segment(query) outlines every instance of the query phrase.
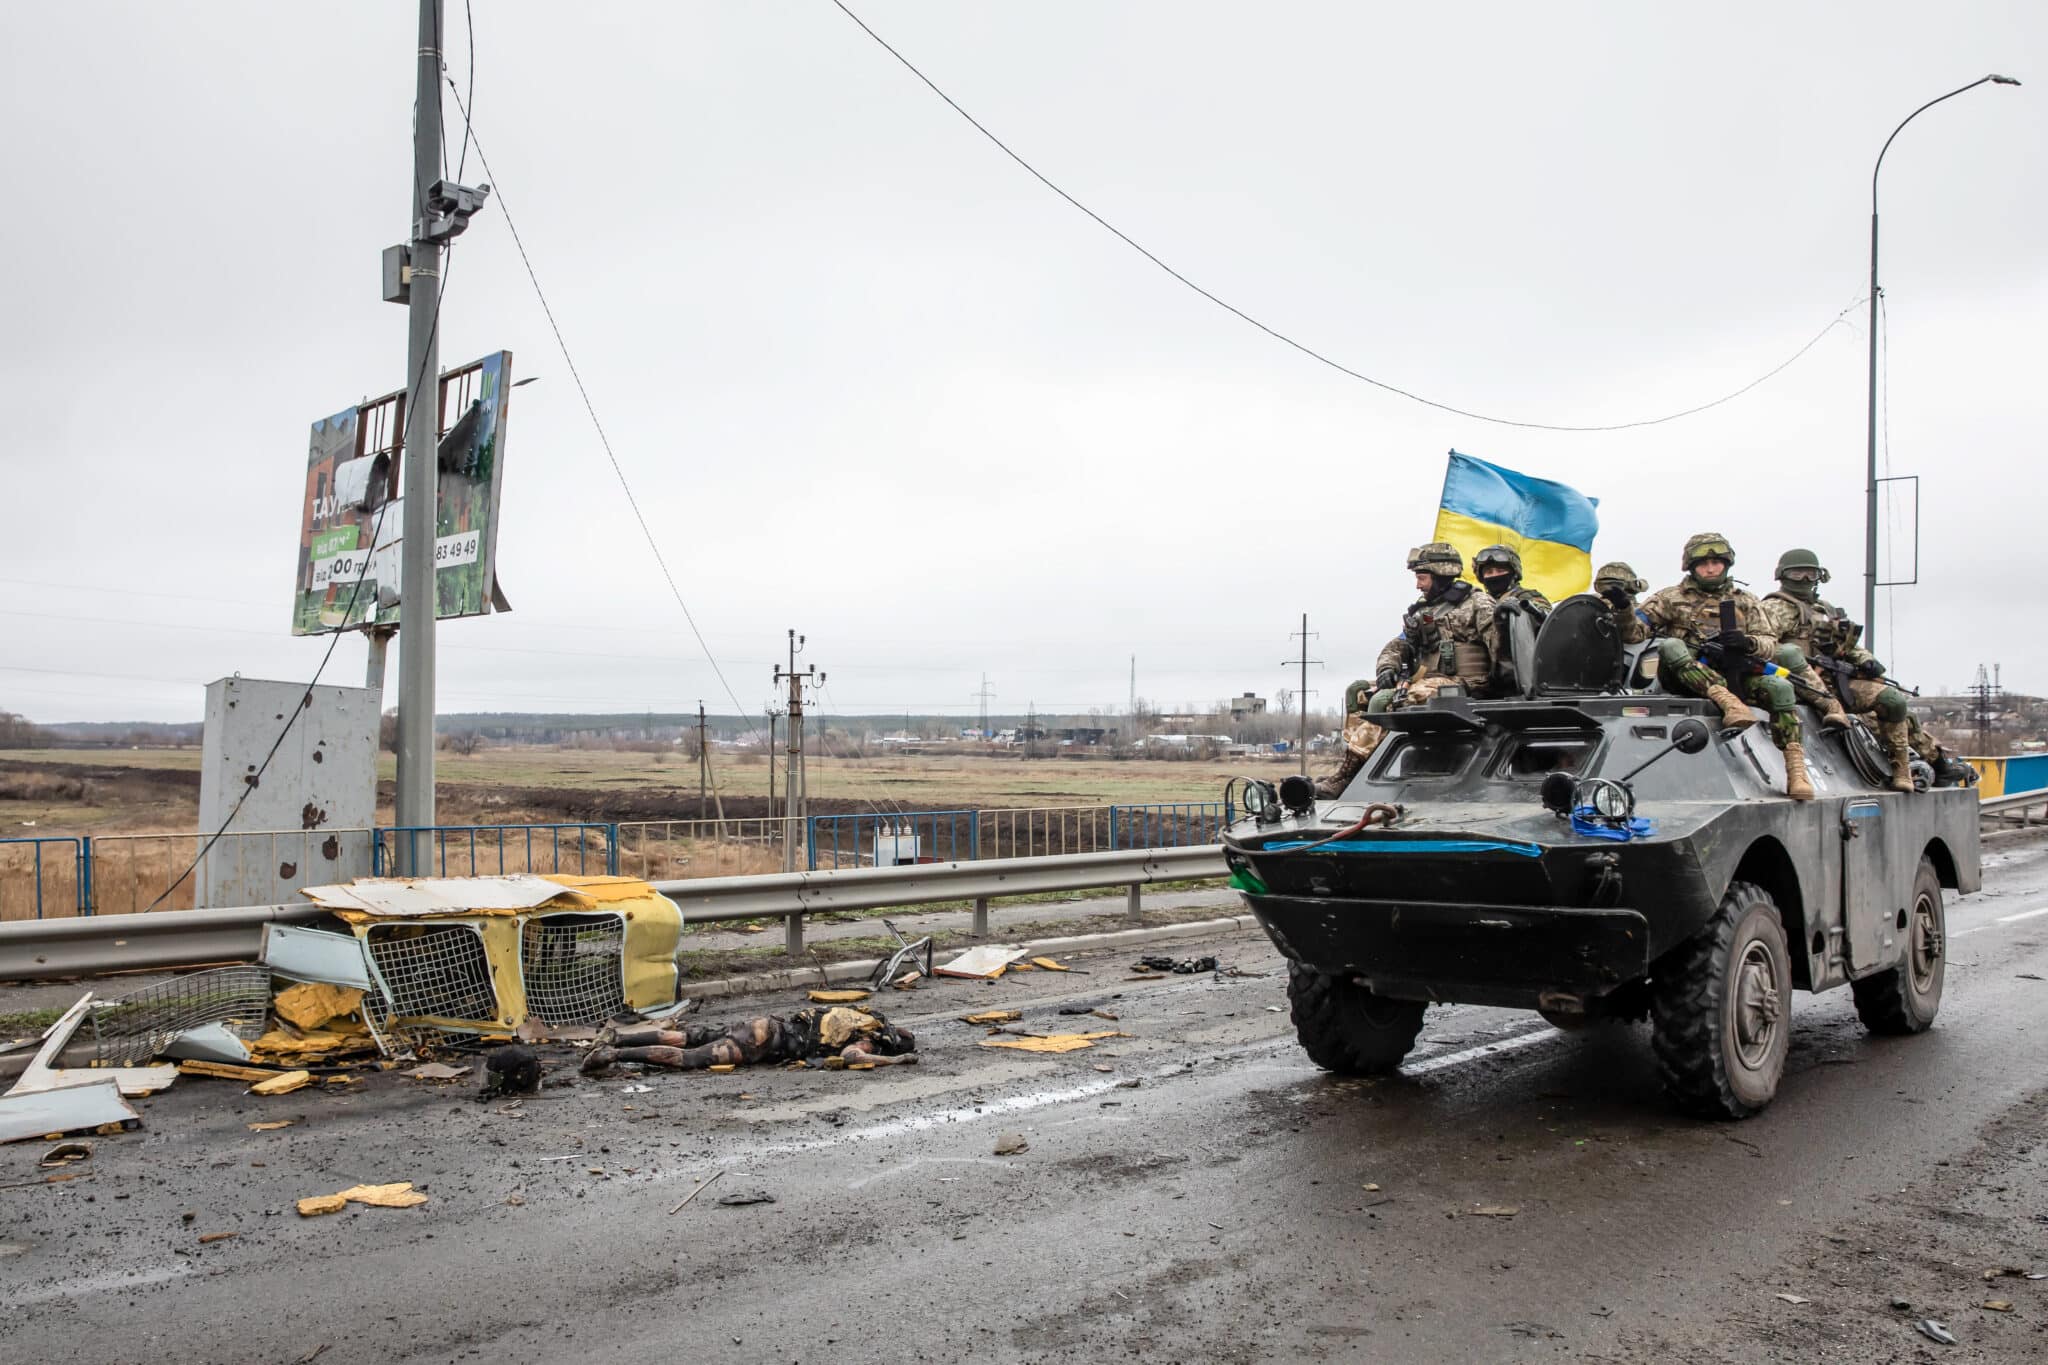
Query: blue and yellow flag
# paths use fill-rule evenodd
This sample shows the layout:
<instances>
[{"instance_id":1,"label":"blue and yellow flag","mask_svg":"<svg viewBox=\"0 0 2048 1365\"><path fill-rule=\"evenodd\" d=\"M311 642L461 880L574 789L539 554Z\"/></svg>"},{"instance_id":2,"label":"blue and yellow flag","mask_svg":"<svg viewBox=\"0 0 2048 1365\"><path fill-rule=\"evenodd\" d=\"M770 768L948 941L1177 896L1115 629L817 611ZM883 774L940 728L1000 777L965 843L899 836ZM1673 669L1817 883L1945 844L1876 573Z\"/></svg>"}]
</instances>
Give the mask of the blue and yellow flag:
<instances>
[{"instance_id":1,"label":"blue and yellow flag","mask_svg":"<svg viewBox=\"0 0 2048 1365\"><path fill-rule=\"evenodd\" d=\"M1591 547L1598 529L1597 501L1561 483L1531 477L1454 451L1450 455L1433 538L1451 543L1464 557L1470 579L1473 554L1489 545L1505 544L1519 551L1524 567L1523 583L1556 601L1589 588L1592 571Z\"/></svg>"}]
</instances>

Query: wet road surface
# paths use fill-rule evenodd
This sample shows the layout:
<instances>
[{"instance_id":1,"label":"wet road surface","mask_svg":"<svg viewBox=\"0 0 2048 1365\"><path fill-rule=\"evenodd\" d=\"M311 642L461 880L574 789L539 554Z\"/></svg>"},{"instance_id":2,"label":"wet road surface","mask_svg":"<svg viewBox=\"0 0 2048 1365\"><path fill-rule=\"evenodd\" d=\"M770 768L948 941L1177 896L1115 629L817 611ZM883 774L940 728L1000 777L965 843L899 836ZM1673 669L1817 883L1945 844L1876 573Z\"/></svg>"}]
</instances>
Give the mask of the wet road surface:
<instances>
[{"instance_id":1,"label":"wet road surface","mask_svg":"<svg viewBox=\"0 0 2048 1365\"><path fill-rule=\"evenodd\" d=\"M1987 853L1985 891L1950 904L1951 956L1940 1022L1919 1039L1865 1036L1846 990L1797 998L1790 1070L1775 1105L1746 1124L1678 1119L1661 1099L1643 1027L1562 1034L1522 1011L1435 1008L1401 1077L1351 1082L1316 1071L1292 1041L1279 956L1256 934L1142 950L1215 956L1241 972L1128 981L1131 949L1066 958L1081 972L929 984L876 1002L920 1036L925 1064L863 1073L776 1070L582 1079L519 1102L473 1103L469 1091L378 1074L354 1093L304 1092L266 1100L191 1078L145 1102L143 1131L96 1142L88 1180L0 1192L0 1361L590 1361L1157 1360L2035 1361L2048 1359L2048 1282L1985 1271L2048 1271L2048 848L2033 843ZM1034 1031L1121 1030L1089 1050L1044 1057L987 1048L961 1013L1017 1008ZM428 1191L427 1205L299 1219L296 1198L403 1179ZM0 1184L33 1178L41 1143L0 1149ZM716 1003L725 1018L793 1006L785 996ZM1959 1344L1941 1347L1914 1332L1919 1318L1938 1319ZM756 1190L775 1202L727 1207L718 1199ZM675 1214L680 1200L715 1172L719 1181ZM1006 1134L1029 1148L997 1157Z\"/></svg>"}]
</instances>

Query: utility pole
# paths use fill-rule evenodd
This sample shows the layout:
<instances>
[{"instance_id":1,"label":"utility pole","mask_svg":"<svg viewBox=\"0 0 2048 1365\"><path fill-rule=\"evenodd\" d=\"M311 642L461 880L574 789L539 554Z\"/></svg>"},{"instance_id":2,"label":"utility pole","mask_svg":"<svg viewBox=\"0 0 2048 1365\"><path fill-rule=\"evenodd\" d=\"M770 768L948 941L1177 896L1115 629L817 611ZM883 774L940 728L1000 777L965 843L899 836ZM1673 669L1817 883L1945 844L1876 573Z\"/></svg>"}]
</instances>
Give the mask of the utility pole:
<instances>
[{"instance_id":1,"label":"utility pole","mask_svg":"<svg viewBox=\"0 0 2048 1365\"><path fill-rule=\"evenodd\" d=\"M1321 666L1323 661L1309 658L1308 651L1310 638L1319 638L1319 633L1309 632L1307 615L1303 612L1300 631L1290 634L1301 639L1299 660L1281 660L1283 666L1292 666L1298 662L1300 671L1299 706L1299 732L1297 744L1299 771L1304 777L1308 771L1308 697L1313 694L1307 686L1307 668L1312 663Z\"/></svg>"},{"instance_id":2,"label":"utility pole","mask_svg":"<svg viewBox=\"0 0 2048 1365\"><path fill-rule=\"evenodd\" d=\"M775 739L776 723L781 713L771 705L764 710L768 726L766 755L768 771L768 816L771 820L776 818L776 785L775 778L776 756Z\"/></svg>"},{"instance_id":3,"label":"utility pole","mask_svg":"<svg viewBox=\"0 0 2048 1365\"><path fill-rule=\"evenodd\" d=\"M405 634L401 644L395 822L401 827L431 826L435 821L434 731L435 709L435 545L438 480L438 317L443 253L440 239L430 235L429 189L439 183L442 148L441 50L441 0L421 0L418 24L410 247L411 269L403 465L403 505L400 601ZM403 839L398 846L409 850L415 841ZM403 865L400 870L410 875L419 869Z\"/></svg>"},{"instance_id":4,"label":"utility pole","mask_svg":"<svg viewBox=\"0 0 2048 1365\"><path fill-rule=\"evenodd\" d=\"M979 737L984 746L990 741L988 704L990 699L997 694L990 688L988 676L983 672L981 686L978 692L970 695L979 698L980 705L979 714Z\"/></svg>"},{"instance_id":5,"label":"utility pole","mask_svg":"<svg viewBox=\"0 0 2048 1365\"><path fill-rule=\"evenodd\" d=\"M699 773L699 822L706 818L706 805L709 770L709 756L706 735L706 718L704 706L700 698L698 723Z\"/></svg>"},{"instance_id":6,"label":"utility pole","mask_svg":"<svg viewBox=\"0 0 2048 1365\"><path fill-rule=\"evenodd\" d=\"M775 667L773 676L777 684L787 682L788 745L785 778L787 820L783 832L783 871L795 871L796 827L807 816L807 794L805 778L803 740L803 688L806 681L815 686L825 682L826 675L811 664L799 673L796 667L796 657L804 648L805 638L790 628L788 635L788 668Z\"/></svg>"},{"instance_id":7,"label":"utility pole","mask_svg":"<svg viewBox=\"0 0 2048 1365\"><path fill-rule=\"evenodd\" d=\"M442 179L442 0L420 0L416 50L416 83L409 243L384 252L384 298L409 306L407 381L403 426L400 610L403 633L400 658L396 819L400 827L427 827L435 824L436 591L435 568L438 510L440 385L438 324L445 244L461 233L488 196L488 187L468 188ZM400 871L411 875L413 840L403 840ZM382 661L372 631L372 663Z\"/></svg>"}]
</instances>

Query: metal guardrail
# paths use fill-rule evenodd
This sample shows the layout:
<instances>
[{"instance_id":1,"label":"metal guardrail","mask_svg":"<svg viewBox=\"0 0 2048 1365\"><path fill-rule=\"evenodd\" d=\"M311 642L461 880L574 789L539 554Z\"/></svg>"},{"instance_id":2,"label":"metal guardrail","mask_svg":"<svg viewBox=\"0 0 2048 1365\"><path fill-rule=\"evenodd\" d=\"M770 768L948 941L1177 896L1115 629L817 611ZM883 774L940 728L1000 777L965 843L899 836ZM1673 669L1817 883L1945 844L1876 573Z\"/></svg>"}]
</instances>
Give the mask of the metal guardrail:
<instances>
[{"instance_id":1,"label":"metal guardrail","mask_svg":"<svg viewBox=\"0 0 2048 1365\"><path fill-rule=\"evenodd\" d=\"M2028 808L2035 806L2048 807L2048 788L1989 798L1981 802L1980 813L1986 816L2018 813L2022 825L2033 823L2027 814Z\"/></svg>"},{"instance_id":2,"label":"metal guardrail","mask_svg":"<svg viewBox=\"0 0 2048 1365\"><path fill-rule=\"evenodd\" d=\"M682 906L686 925L781 917L786 925L785 947L793 955L803 951L803 921L812 914L971 901L975 934L988 934L990 902L996 898L1126 886L1128 915L1137 916L1143 886L1179 879L1220 877L1227 873L1219 845L951 863L661 881L654 886ZM316 923L327 913L308 903L195 910L144 915L49 919L0 924L0 981L21 981L255 959L266 922Z\"/></svg>"}]
</instances>

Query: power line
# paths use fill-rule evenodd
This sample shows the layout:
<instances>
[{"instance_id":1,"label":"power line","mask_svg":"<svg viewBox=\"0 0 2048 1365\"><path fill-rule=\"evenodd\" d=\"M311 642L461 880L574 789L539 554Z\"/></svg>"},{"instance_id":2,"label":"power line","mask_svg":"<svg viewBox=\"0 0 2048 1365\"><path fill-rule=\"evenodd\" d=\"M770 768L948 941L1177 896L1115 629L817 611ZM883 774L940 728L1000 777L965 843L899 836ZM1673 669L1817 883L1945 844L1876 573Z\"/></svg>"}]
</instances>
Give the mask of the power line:
<instances>
[{"instance_id":1,"label":"power line","mask_svg":"<svg viewBox=\"0 0 2048 1365\"><path fill-rule=\"evenodd\" d=\"M1740 388L1708 402L1657 417L1610 424L1570 425L1523 421L1487 415L1434 400L1352 368L1274 328L1195 282L1062 188L995 135L840 0L830 0L844 14L991 143L1044 186L1184 286L1258 330L1337 372L1410 401L1472 420L1516 428L1573 433L1614 432L1664 424L1716 408L1755 389L1798 361L1864 300L1860 299L1837 315L1788 359Z\"/></svg>"},{"instance_id":2,"label":"power line","mask_svg":"<svg viewBox=\"0 0 2048 1365\"><path fill-rule=\"evenodd\" d=\"M499 178L491 171L485 151L471 124L468 108L451 78L446 81L456 100L465 125L465 145L473 141L485 174L491 178L494 201L506 219L508 230L594 428L650 550L708 664L734 704L736 714L745 717L750 715L720 668L683 597L610 442L518 232ZM759 733L748 719L748 730L758 739Z\"/></svg>"}]
</instances>

